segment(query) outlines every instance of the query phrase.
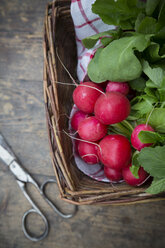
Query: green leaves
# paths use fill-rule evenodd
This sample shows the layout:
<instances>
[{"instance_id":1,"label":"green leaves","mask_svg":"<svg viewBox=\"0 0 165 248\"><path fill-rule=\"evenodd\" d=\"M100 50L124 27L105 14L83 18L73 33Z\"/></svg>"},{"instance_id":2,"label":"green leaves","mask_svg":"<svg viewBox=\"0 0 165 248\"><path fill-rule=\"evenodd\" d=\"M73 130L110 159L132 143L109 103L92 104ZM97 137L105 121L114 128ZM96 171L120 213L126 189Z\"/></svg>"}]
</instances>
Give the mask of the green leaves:
<instances>
[{"instance_id":1,"label":"green leaves","mask_svg":"<svg viewBox=\"0 0 165 248\"><path fill-rule=\"evenodd\" d=\"M147 188L146 192L152 194L157 194L165 191L165 178L160 178L162 179L156 178L154 178L152 182L152 183L149 188Z\"/></svg>"},{"instance_id":2,"label":"green leaves","mask_svg":"<svg viewBox=\"0 0 165 248\"><path fill-rule=\"evenodd\" d=\"M151 17L146 16L146 17L142 19L142 21L138 24L140 25L136 25L136 31L140 33L147 34L153 34L157 33L160 29L161 27L160 23L158 23L156 19Z\"/></svg>"},{"instance_id":3,"label":"green leaves","mask_svg":"<svg viewBox=\"0 0 165 248\"><path fill-rule=\"evenodd\" d=\"M161 143L165 141L165 137L156 132L148 131L141 131L138 135L138 137L142 143L155 143L159 142Z\"/></svg>"},{"instance_id":4,"label":"green leaves","mask_svg":"<svg viewBox=\"0 0 165 248\"><path fill-rule=\"evenodd\" d=\"M160 55L161 50L160 49L160 45L158 43L154 43L154 42L146 49L145 53L148 61L152 62L151 63L161 60L163 58L165 58L165 57L164 53L163 55Z\"/></svg>"},{"instance_id":5,"label":"green leaves","mask_svg":"<svg viewBox=\"0 0 165 248\"><path fill-rule=\"evenodd\" d=\"M165 177L165 146L157 146L153 148L151 147L146 147L141 150L139 154L138 159L139 162L143 167L151 176L159 178Z\"/></svg>"},{"instance_id":6,"label":"green leaves","mask_svg":"<svg viewBox=\"0 0 165 248\"><path fill-rule=\"evenodd\" d=\"M106 77L105 79L104 74L101 74L99 69L100 67L100 63L99 65L100 59L100 55L103 49L104 48L98 48L96 53L95 54L94 58L91 60L88 66L88 75L92 81L97 82L98 82L106 81Z\"/></svg>"},{"instance_id":7,"label":"green leaves","mask_svg":"<svg viewBox=\"0 0 165 248\"><path fill-rule=\"evenodd\" d=\"M138 161L138 159L139 151L135 151L132 156L132 164L130 168L130 170L135 177L135 178L139 178L138 172L140 167L140 165Z\"/></svg>"},{"instance_id":8,"label":"green leaves","mask_svg":"<svg viewBox=\"0 0 165 248\"><path fill-rule=\"evenodd\" d=\"M139 154L138 160L142 165L143 167L150 175L154 177L153 181L149 188L145 191L148 193L153 194L157 194L161 192L165 191L165 146L157 146L153 148L149 147L147 147L142 149Z\"/></svg>"},{"instance_id":9,"label":"green leaves","mask_svg":"<svg viewBox=\"0 0 165 248\"><path fill-rule=\"evenodd\" d=\"M139 77L142 71L142 67L140 62L134 53L135 50L141 52L149 45L150 41L150 35L136 34L135 35L121 38L117 40L112 41L109 45L101 50L97 51L94 57L91 61L88 66L88 75L92 81L99 83L108 80L121 82L126 81L132 80Z\"/></svg>"},{"instance_id":10,"label":"green leaves","mask_svg":"<svg viewBox=\"0 0 165 248\"><path fill-rule=\"evenodd\" d=\"M156 132L145 131L141 131L138 136L142 143L151 143L153 147L145 147L139 152L133 152L131 171L136 178L138 178L138 170L141 165L154 179L151 185L147 190L148 193L155 194L165 191L165 101L165 0L149 0L145 1L135 0L96 0L92 7L92 11L100 16L103 21L108 24L118 26L117 30L111 30L94 35L83 40L83 45L90 49L100 40L103 46L97 49L95 55L88 66L88 75L91 80L97 83L103 82L107 80L121 82L127 81L132 89L136 92L136 96L131 101L131 114L127 117L127 122L123 122L112 125L108 128L111 132L120 133L130 138L132 131L129 125L129 121L135 122L136 124L147 123L153 127Z\"/></svg>"},{"instance_id":11,"label":"green leaves","mask_svg":"<svg viewBox=\"0 0 165 248\"><path fill-rule=\"evenodd\" d=\"M149 119L149 123L155 130L156 131L161 133L165 133L165 108L155 108L152 113Z\"/></svg>"},{"instance_id":12,"label":"green leaves","mask_svg":"<svg viewBox=\"0 0 165 248\"><path fill-rule=\"evenodd\" d=\"M165 88L161 88L163 89L159 89L157 90L159 94L159 97L161 104L162 102L161 106L164 105L165 105Z\"/></svg>"},{"instance_id":13,"label":"green leaves","mask_svg":"<svg viewBox=\"0 0 165 248\"><path fill-rule=\"evenodd\" d=\"M105 45L105 38L108 38L108 42L106 42L106 45L110 43L113 39L118 39L120 37L121 33L121 29L117 29L113 30L110 30L96 34L88 37L82 40L84 46L89 49L93 47L100 38L102 43L102 39L103 41L103 45Z\"/></svg>"},{"instance_id":14,"label":"green leaves","mask_svg":"<svg viewBox=\"0 0 165 248\"><path fill-rule=\"evenodd\" d=\"M159 87L157 88L161 87L162 82L165 76L165 74L164 70L160 67L151 68L151 67L147 61L143 61L142 65L143 67L143 71L155 85L155 87Z\"/></svg>"},{"instance_id":15,"label":"green leaves","mask_svg":"<svg viewBox=\"0 0 165 248\"><path fill-rule=\"evenodd\" d=\"M165 117L164 119L165 111L165 71L162 65L156 65L151 67L149 63L144 60L142 61L143 71L148 78L150 78L146 81L146 85L144 88L144 84L142 80L138 87L138 79L133 80L130 84L130 86L133 86L133 90L134 89L141 93L142 92L143 93L139 96L135 97L131 102L131 110L132 108L131 115L131 119L136 118L134 119L145 118L147 119L151 112L151 116L149 116L149 123L156 131L161 132L165 132L164 121L165 123Z\"/></svg>"},{"instance_id":16,"label":"green leaves","mask_svg":"<svg viewBox=\"0 0 165 248\"><path fill-rule=\"evenodd\" d=\"M146 7L146 11L147 15L150 15L148 16L152 15L152 14L157 6L159 4L160 0L147 0Z\"/></svg>"},{"instance_id":17,"label":"green leaves","mask_svg":"<svg viewBox=\"0 0 165 248\"><path fill-rule=\"evenodd\" d=\"M92 11L96 14L98 14L105 23L114 25L119 26L119 25L123 28L129 29L133 28L133 22L135 21L136 17L141 10L142 9L137 8L137 1L135 0L120 0L116 1L112 0L96 0L94 4L92 6Z\"/></svg>"},{"instance_id":18,"label":"green leaves","mask_svg":"<svg viewBox=\"0 0 165 248\"><path fill-rule=\"evenodd\" d=\"M133 164L130 168L130 170L134 176L134 177L138 179L139 177L138 172L140 167Z\"/></svg>"},{"instance_id":19,"label":"green leaves","mask_svg":"<svg viewBox=\"0 0 165 248\"><path fill-rule=\"evenodd\" d=\"M144 89L146 85L146 82L144 78L140 77L138 78L133 80L129 82L130 87L134 90L139 91L137 92L142 92Z\"/></svg>"},{"instance_id":20,"label":"green leaves","mask_svg":"<svg viewBox=\"0 0 165 248\"><path fill-rule=\"evenodd\" d=\"M165 1L163 0L161 0L159 6L159 12L158 19L160 23L162 23L163 26L165 22Z\"/></svg>"},{"instance_id":21,"label":"green leaves","mask_svg":"<svg viewBox=\"0 0 165 248\"><path fill-rule=\"evenodd\" d=\"M165 14L164 9L164 3L160 0L147 0L146 5L145 14L144 11L139 13L139 14L137 17L135 24L135 28L136 32L142 33L145 34L156 34L161 30L164 25L165 18L164 15ZM151 16L152 15L154 16Z\"/></svg>"},{"instance_id":22,"label":"green leaves","mask_svg":"<svg viewBox=\"0 0 165 248\"><path fill-rule=\"evenodd\" d=\"M118 30L111 30L94 35L83 40L84 46L90 49L94 46L99 39L100 39L104 47L102 50L97 51L94 57L88 66L88 75L91 80L98 83L108 80L121 82L134 80L141 77L142 71L147 75L153 84L156 84L156 88L160 84L160 80L162 71L159 66L155 65L152 67L149 63L161 62L165 57L165 48L164 44L165 40L165 29L164 25L165 21L165 2L162 0L148 0L144 2L137 0L117 0L119 1L111 0L96 0L92 7L92 11L100 16L105 23L118 26ZM139 87L132 83L133 89L138 88L140 93L142 84L139 82Z\"/></svg>"},{"instance_id":23,"label":"green leaves","mask_svg":"<svg viewBox=\"0 0 165 248\"><path fill-rule=\"evenodd\" d=\"M138 113L137 118L137 119L141 117L143 117L143 115L145 115L149 113L153 110L153 105L155 102L154 98L147 95L141 95L143 96L139 96L133 99L131 103L132 107L130 108Z\"/></svg>"}]
</instances>

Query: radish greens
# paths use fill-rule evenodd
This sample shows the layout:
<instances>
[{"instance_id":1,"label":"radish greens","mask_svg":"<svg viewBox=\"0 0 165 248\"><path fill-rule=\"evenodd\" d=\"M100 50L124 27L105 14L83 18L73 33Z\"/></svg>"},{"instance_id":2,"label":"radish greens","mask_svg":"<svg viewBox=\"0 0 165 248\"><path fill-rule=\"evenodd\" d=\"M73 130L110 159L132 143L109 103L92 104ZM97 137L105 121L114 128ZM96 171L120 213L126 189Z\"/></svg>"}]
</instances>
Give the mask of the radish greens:
<instances>
[{"instance_id":1,"label":"radish greens","mask_svg":"<svg viewBox=\"0 0 165 248\"><path fill-rule=\"evenodd\" d=\"M134 151L132 158L132 165L130 169L134 176L138 179L138 171L141 165L153 178L153 182L145 192L156 194L165 191L165 0L149 0L145 1L141 0L96 0L92 7L93 13L97 14L107 24L115 26L113 30L109 30L86 38L83 41L84 46L89 49L93 47L97 51L88 66L88 76L92 82L99 83L109 80L115 82L123 82L127 81L133 92L134 96L131 101L131 112L127 119L128 124L134 126L141 123L146 123L150 125L154 128L155 132L147 131L141 131L138 136L141 142L146 143L152 143L152 147L145 147L140 151ZM109 131L122 133L123 122L109 127ZM127 133L132 132L131 128Z\"/></svg>"}]
</instances>

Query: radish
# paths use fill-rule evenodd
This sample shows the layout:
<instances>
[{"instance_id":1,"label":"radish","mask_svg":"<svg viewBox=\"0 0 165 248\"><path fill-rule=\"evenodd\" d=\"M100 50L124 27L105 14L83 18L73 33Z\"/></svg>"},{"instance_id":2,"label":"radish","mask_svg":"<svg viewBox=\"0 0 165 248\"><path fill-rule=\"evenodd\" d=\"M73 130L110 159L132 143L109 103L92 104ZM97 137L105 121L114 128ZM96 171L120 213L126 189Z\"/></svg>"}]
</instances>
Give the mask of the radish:
<instances>
[{"instance_id":1,"label":"radish","mask_svg":"<svg viewBox=\"0 0 165 248\"><path fill-rule=\"evenodd\" d=\"M131 147L129 142L127 138L124 136L116 134L112 135L108 135L102 139L99 143L100 149L98 149L98 154L101 161L104 165L111 168L116 170L120 170L125 167L130 163L131 157Z\"/></svg>"},{"instance_id":2,"label":"radish","mask_svg":"<svg viewBox=\"0 0 165 248\"><path fill-rule=\"evenodd\" d=\"M109 81L106 88L106 92L119 92L125 95L127 95L129 91L129 86L127 82L121 82L123 83L119 82L113 82Z\"/></svg>"},{"instance_id":3,"label":"radish","mask_svg":"<svg viewBox=\"0 0 165 248\"><path fill-rule=\"evenodd\" d=\"M86 163L91 164L95 164L99 162L99 160L97 152L98 148L98 145L92 144L87 142L79 141L78 146L78 151L80 156Z\"/></svg>"},{"instance_id":4,"label":"radish","mask_svg":"<svg viewBox=\"0 0 165 248\"><path fill-rule=\"evenodd\" d=\"M123 178L127 184L128 183L130 185L135 186L139 186L144 183L149 175L148 174L143 168L144 167L140 167L138 173L139 178L135 178L130 169L131 164L125 168L123 168L122 172Z\"/></svg>"},{"instance_id":5,"label":"radish","mask_svg":"<svg viewBox=\"0 0 165 248\"><path fill-rule=\"evenodd\" d=\"M112 181L120 181L118 180L122 179L122 171L119 171L106 166L104 166L104 172L107 178L111 180Z\"/></svg>"},{"instance_id":6,"label":"radish","mask_svg":"<svg viewBox=\"0 0 165 248\"><path fill-rule=\"evenodd\" d=\"M153 143L142 143L138 137L139 132L142 131L154 131L154 129L149 125L143 124L139 124L141 125L137 125L133 131L131 137L131 142L133 147L139 151L143 148L146 147L153 145L151 144Z\"/></svg>"},{"instance_id":7,"label":"radish","mask_svg":"<svg viewBox=\"0 0 165 248\"><path fill-rule=\"evenodd\" d=\"M78 127L81 121L88 117L89 117L89 115L80 110L81 111L77 111L73 116L71 120L71 125L73 129L77 131L78 129Z\"/></svg>"},{"instance_id":8,"label":"radish","mask_svg":"<svg viewBox=\"0 0 165 248\"><path fill-rule=\"evenodd\" d=\"M130 112L130 103L128 99L122 94L118 92L108 92L105 94L100 95L95 104L94 111L96 118L98 118L103 124L108 125L117 123L122 121L127 118Z\"/></svg>"},{"instance_id":9,"label":"radish","mask_svg":"<svg viewBox=\"0 0 165 248\"><path fill-rule=\"evenodd\" d=\"M97 141L104 137L106 135L107 131L107 126L106 126L103 124L97 119L93 116L87 118L82 121L81 122L78 128L78 133L81 138L88 141Z\"/></svg>"},{"instance_id":10,"label":"radish","mask_svg":"<svg viewBox=\"0 0 165 248\"><path fill-rule=\"evenodd\" d=\"M86 113L93 113L94 109L94 107L95 103L98 98L102 93L103 91L101 87L97 85L92 82L82 82L73 92L73 100L77 107L82 111Z\"/></svg>"}]
</instances>

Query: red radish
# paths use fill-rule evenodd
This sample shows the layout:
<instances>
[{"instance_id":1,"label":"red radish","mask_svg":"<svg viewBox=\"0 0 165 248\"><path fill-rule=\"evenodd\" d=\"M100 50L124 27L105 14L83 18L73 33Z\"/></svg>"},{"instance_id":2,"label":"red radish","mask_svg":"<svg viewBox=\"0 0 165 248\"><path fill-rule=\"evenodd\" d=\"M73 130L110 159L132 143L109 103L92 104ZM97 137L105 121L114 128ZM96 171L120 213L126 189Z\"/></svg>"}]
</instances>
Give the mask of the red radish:
<instances>
[{"instance_id":1,"label":"red radish","mask_svg":"<svg viewBox=\"0 0 165 248\"><path fill-rule=\"evenodd\" d=\"M116 134L112 135L108 135L102 139L99 143L100 149L98 149L98 154L101 161L104 165L111 168L116 170L120 170L125 167L130 163L131 155L131 147L129 142L127 138L124 136Z\"/></svg>"},{"instance_id":2,"label":"red radish","mask_svg":"<svg viewBox=\"0 0 165 248\"><path fill-rule=\"evenodd\" d=\"M115 170L109 167L105 166L104 167L104 172L107 178L111 180L112 181L120 181L118 180L122 179L122 172L117 170Z\"/></svg>"},{"instance_id":3,"label":"red radish","mask_svg":"<svg viewBox=\"0 0 165 248\"><path fill-rule=\"evenodd\" d=\"M99 162L98 153L97 155L98 146L94 144L89 143L87 142L79 141L78 146L78 151L80 156L86 163L91 164L95 164Z\"/></svg>"},{"instance_id":4,"label":"red radish","mask_svg":"<svg viewBox=\"0 0 165 248\"><path fill-rule=\"evenodd\" d=\"M141 125L137 125L133 131L131 137L131 142L133 147L139 151L143 148L146 147L153 145L151 144L153 143L142 143L138 137L139 132L142 131L154 131L154 129L149 125L143 124L139 124Z\"/></svg>"},{"instance_id":5,"label":"red radish","mask_svg":"<svg viewBox=\"0 0 165 248\"><path fill-rule=\"evenodd\" d=\"M130 185L135 186L139 186L144 182L146 181L144 180L148 177L148 173L142 168L144 167L140 167L138 173L139 178L135 178L130 169L131 163L128 167L124 168L123 168L122 172L123 178L127 184L128 183Z\"/></svg>"},{"instance_id":6,"label":"red radish","mask_svg":"<svg viewBox=\"0 0 165 248\"><path fill-rule=\"evenodd\" d=\"M77 131L78 129L78 127L81 121L90 116L82 111L77 111L73 116L71 120L71 125L73 129Z\"/></svg>"},{"instance_id":7,"label":"red radish","mask_svg":"<svg viewBox=\"0 0 165 248\"><path fill-rule=\"evenodd\" d=\"M95 104L94 111L96 118L98 118L103 124L108 125L117 123L122 121L127 118L130 112L130 103L128 99L122 94L118 92L108 92L105 94L100 95Z\"/></svg>"},{"instance_id":8,"label":"red radish","mask_svg":"<svg viewBox=\"0 0 165 248\"><path fill-rule=\"evenodd\" d=\"M129 86L127 82L113 82L109 81L106 88L106 92L120 92L122 94L127 95L129 91Z\"/></svg>"},{"instance_id":9,"label":"red radish","mask_svg":"<svg viewBox=\"0 0 165 248\"><path fill-rule=\"evenodd\" d=\"M87 118L82 121L81 122L78 128L78 133L81 138L88 141L97 141L104 137L106 135L107 131L107 126L106 126L103 124L97 119L93 116Z\"/></svg>"},{"instance_id":10,"label":"red radish","mask_svg":"<svg viewBox=\"0 0 165 248\"><path fill-rule=\"evenodd\" d=\"M77 107L82 111L86 113L93 113L94 109L94 106L96 101L100 95L101 95L103 91L101 87L97 85L92 82L83 82L74 90L73 95L73 100Z\"/></svg>"}]
</instances>

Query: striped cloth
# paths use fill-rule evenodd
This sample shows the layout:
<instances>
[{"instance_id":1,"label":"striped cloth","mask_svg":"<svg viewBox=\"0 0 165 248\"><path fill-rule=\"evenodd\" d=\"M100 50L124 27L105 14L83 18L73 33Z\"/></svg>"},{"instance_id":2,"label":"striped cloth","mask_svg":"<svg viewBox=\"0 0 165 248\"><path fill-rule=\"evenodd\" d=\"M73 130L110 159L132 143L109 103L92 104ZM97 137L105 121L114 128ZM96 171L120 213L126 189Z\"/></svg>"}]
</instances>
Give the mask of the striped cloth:
<instances>
[{"instance_id":1,"label":"striped cloth","mask_svg":"<svg viewBox=\"0 0 165 248\"><path fill-rule=\"evenodd\" d=\"M87 76L87 67L96 50L96 45L95 47L91 49L86 49L83 45L81 40L87 37L110 29L114 29L114 26L103 23L99 16L91 12L92 4L96 1L94 0L72 0L71 3L71 14L73 21L75 29L77 48L78 59L77 70L77 74L78 78L80 81L84 81L86 76ZM99 43L98 41L97 46L98 48Z\"/></svg>"}]
</instances>

